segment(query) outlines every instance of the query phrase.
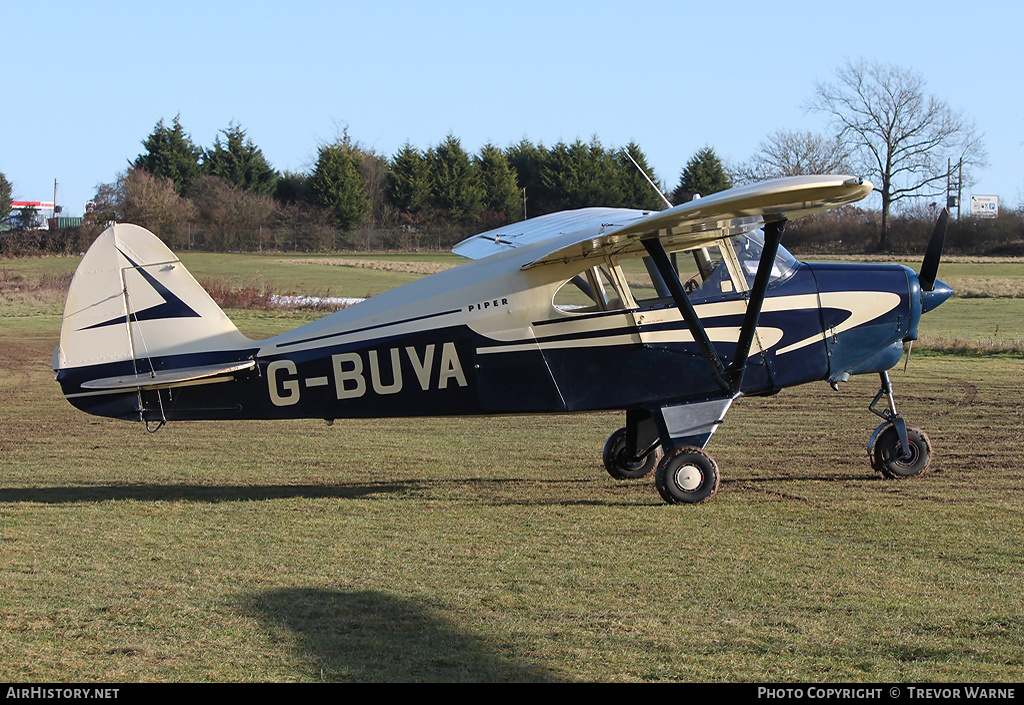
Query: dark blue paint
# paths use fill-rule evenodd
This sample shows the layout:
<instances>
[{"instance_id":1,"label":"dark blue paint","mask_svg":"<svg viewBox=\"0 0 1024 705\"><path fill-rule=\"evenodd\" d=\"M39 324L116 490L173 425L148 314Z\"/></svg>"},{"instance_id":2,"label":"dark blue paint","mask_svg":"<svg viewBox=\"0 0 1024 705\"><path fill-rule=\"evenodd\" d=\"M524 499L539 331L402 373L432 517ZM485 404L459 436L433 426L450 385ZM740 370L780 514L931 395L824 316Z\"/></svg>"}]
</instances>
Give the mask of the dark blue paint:
<instances>
[{"instance_id":1,"label":"dark blue paint","mask_svg":"<svg viewBox=\"0 0 1024 705\"><path fill-rule=\"evenodd\" d=\"M190 318L197 317L201 315L190 307L143 268L135 262L122 251L117 249L122 255L164 300L164 303L131 314L131 318L137 321L149 321L170 318ZM87 327L81 330L87 330L127 323L128 316L124 315Z\"/></svg>"}]
</instances>

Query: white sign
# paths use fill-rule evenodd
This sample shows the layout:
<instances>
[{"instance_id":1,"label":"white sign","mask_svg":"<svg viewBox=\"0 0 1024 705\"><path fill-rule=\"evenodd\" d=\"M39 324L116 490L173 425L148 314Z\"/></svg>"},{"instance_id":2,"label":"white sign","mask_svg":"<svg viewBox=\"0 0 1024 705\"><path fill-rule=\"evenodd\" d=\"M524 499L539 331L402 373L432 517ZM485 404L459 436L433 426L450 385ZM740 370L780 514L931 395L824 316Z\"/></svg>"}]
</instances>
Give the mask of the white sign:
<instances>
[{"instance_id":1,"label":"white sign","mask_svg":"<svg viewBox=\"0 0 1024 705\"><path fill-rule=\"evenodd\" d=\"M971 195L971 215L978 217L995 218L998 214L998 196L990 195Z\"/></svg>"}]
</instances>

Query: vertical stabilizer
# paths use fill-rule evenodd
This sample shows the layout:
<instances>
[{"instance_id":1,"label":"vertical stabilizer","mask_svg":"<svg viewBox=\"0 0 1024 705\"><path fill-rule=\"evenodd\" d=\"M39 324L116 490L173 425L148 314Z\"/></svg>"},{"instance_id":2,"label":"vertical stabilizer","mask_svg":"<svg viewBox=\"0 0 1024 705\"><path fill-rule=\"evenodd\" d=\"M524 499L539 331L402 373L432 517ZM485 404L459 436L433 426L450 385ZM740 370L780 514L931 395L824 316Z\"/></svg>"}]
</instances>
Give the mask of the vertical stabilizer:
<instances>
[{"instance_id":1,"label":"vertical stabilizer","mask_svg":"<svg viewBox=\"0 0 1024 705\"><path fill-rule=\"evenodd\" d=\"M170 250L155 236L144 228L128 224L115 224L106 229L86 252L71 282L63 318L59 346L54 352L54 371L121 363L122 370L140 372L152 369L154 359L249 348L253 345L234 325Z\"/></svg>"}]
</instances>

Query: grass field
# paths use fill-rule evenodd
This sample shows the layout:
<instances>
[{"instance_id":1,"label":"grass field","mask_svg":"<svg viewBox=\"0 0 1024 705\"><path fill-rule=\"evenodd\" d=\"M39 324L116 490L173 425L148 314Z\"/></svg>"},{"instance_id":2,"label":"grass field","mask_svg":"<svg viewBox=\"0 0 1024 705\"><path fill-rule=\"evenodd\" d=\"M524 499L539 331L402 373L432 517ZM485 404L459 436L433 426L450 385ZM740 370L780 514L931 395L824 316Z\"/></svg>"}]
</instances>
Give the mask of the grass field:
<instances>
[{"instance_id":1,"label":"grass field","mask_svg":"<svg viewBox=\"0 0 1024 705\"><path fill-rule=\"evenodd\" d=\"M48 367L59 326L59 301L23 292L0 299L0 679L11 681L826 681L830 682L1019 681L1024 677L1024 357L1004 354L956 355L925 349L892 374L900 410L929 434L936 453L929 474L911 481L882 481L868 466L864 444L878 420L866 410L878 379L857 377L834 393L824 382L737 403L708 448L722 468L723 487L711 503L693 507L664 506L650 480L616 483L600 467L602 442L623 422L620 415L415 420L175 423L150 436L140 425L85 416L65 403ZM279 262L262 257L187 262L197 276L260 277L296 291L359 295L417 273ZM954 299L924 319L921 332L940 336L1024 338L1022 298ZM228 311L245 333L260 338L313 317L309 312ZM0 261L32 276L73 269L74 260Z\"/></svg>"}]
</instances>

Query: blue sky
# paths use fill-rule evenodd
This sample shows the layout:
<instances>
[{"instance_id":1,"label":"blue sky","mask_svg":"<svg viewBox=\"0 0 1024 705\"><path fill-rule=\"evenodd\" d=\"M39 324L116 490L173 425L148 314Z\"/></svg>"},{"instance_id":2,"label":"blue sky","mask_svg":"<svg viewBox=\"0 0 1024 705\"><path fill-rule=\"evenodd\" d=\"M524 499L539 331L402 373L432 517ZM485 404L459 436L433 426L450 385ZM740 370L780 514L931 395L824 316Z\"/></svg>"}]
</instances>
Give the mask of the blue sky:
<instances>
[{"instance_id":1,"label":"blue sky","mask_svg":"<svg viewBox=\"0 0 1024 705\"><path fill-rule=\"evenodd\" d=\"M998 195L1005 206L1024 202L1023 2L863 1L857 3L799 2L518 1L513 3L436 1L424 2L219 1L158 3L53 1L7 3L3 13L7 90L0 108L0 171L13 183L16 200L51 200L55 178L66 214L78 215L99 184L113 181L142 150L141 143L162 118L168 123L177 115L196 143L207 148L232 121L240 125L277 170L303 171L314 163L317 147L345 130L364 146L390 156L406 141L426 149L452 132L470 152L490 141L503 147L524 138L547 144L597 136L607 147L638 141L660 180L673 188L688 158L707 144L729 163L747 160L774 129L825 130L824 117L803 110L817 80L827 80L844 60L863 57L919 71L930 92L971 117L984 135L990 163L969 193Z\"/></svg>"}]
</instances>

